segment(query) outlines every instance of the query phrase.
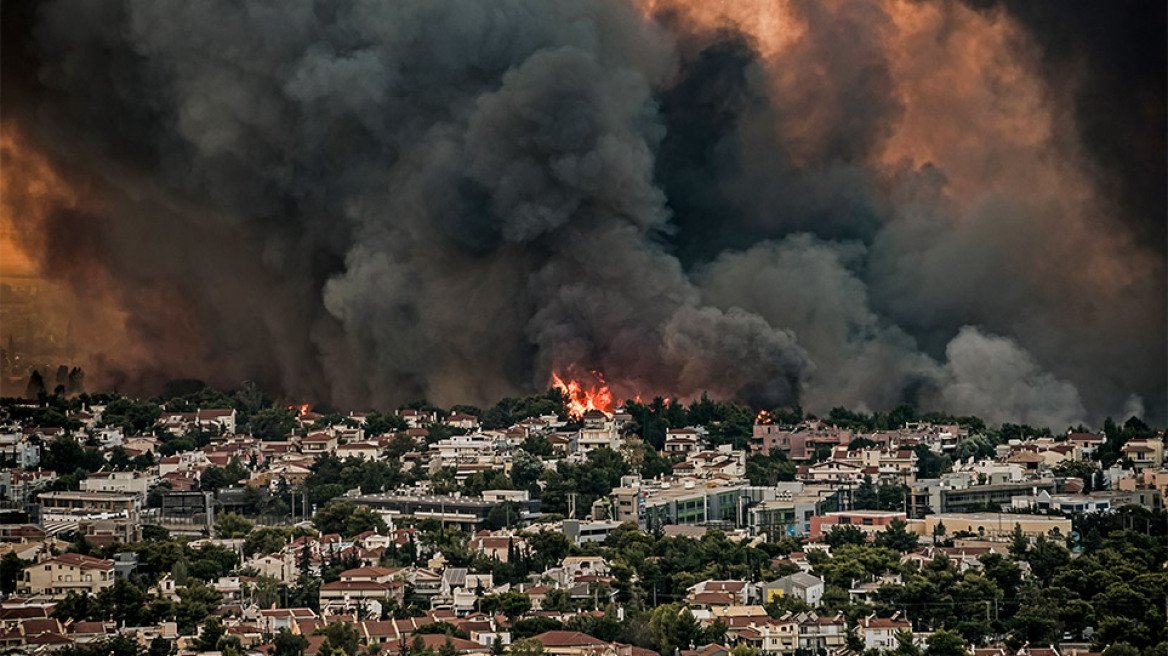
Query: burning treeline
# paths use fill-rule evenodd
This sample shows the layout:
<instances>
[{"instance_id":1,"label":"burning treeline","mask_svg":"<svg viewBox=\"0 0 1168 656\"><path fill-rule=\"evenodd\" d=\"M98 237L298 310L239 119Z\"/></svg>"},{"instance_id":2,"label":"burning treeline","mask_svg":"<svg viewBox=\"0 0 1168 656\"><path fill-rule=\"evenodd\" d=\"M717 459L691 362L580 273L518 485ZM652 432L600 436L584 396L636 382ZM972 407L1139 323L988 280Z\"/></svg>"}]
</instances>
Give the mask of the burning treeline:
<instances>
[{"instance_id":1,"label":"burning treeline","mask_svg":"<svg viewBox=\"0 0 1168 656\"><path fill-rule=\"evenodd\" d=\"M119 374L123 391L186 375L229 386L245 379L344 407L379 406L425 397L437 403L484 402L538 388L570 372L604 372L560 381L575 404L598 407L616 398L710 395L774 406L885 408L907 399L925 408L1054 426L1143 410L1164 416L1164 252L1141 244L1132 199L1085 146L1074 111L1076 76L1050 69L1046 42L1003 7L973 9L958 2L528 2L293 3L274 12L249 3L126 2L45 2L5 25L7 45L32 55L3 58L34 71L5 76L4 167L6 233L39 273L88 300L105 315L77 326L125 335L125 340L88 340L87 356ZM33 193L39 178L22 158L43 163L55 193Z\"/></svg>"}]
</instances>

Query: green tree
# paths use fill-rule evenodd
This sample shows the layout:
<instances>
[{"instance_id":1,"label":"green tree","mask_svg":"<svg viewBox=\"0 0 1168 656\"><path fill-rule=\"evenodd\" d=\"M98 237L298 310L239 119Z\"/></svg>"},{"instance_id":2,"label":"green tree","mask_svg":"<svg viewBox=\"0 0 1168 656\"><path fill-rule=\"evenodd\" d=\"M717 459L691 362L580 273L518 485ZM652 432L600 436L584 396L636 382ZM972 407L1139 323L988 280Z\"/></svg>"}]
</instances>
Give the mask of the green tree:
<instances>
[{"instance_id":1,"label":"green tree","mask_svg":"<svg viewBox=\"0 0 1168 656\"><path fill-rule=\"evenodd\" d=\"M316 631L316 635L325 635L326 639L334 648L339 649L350 656L356 656L361 637L359 630L349 622L333 622L328 624L323 628Z\"/></svg>"},{"instance_id":2,"label":"green tree","mask_svg":"<svg viewBox=\"0 0 1168 656\"><path fill-rule=\"evenodd\" d=\"M149 648L147 652L147 656L172 656L177 651L173 641L160 637L153 638L150 644Z\"/></svg>"},{"instance_id":3,"label":"green tree","mask_svg":"<svg viewBox=\"0 0 1168 656\"><path fill-rule=\"evenodd\" d=\"M524 489L535 483L544 472L544 464L538 456L521 449L515 453L510 474L512 481L517 488Z\"/></svg>"},{"instance_id":4,"label":"green tree","mask_svg":"<svg viewBox=\"0 0 1168 656\"><path fill-rule=\"evenodd\" d=\"M176 590L180 599L175 609L175 613L180 632L185 633L192 633L196 627L217 610L222 600L221 593L199 581L191 581L188 586Z\"/></svg>"},{"instance_id":5,"label":"green tree","mask_svg":"<svg viewBox=\"0 0 1168 656\"><path fill-rule=\"evenodd\" d=\"M520 504L510 501L504 501L492 507L489 512L484 524L484 528L492 531L515 526L519 523L522 507Z\"/></svg>"},{"instance_id":6,"label":"green tree","mask_svg":"<svg viewBox=\"0 0 1168 656\"><path fill-rule=\"evenodd\" d=\"M867 535L863 530L856 526L850 525L837 525L825 534L822 540L834 549L847 544L861 545L867 543Z\"/></svg>"},{"instance_id":7,"label":"green tree","mask_svg":"<svg viewBox=\"0 0 1168 656\"><path fill-rule=\"evenodd\" d=\"M254 524L239 514L231 512L221 514L215 524L215 528L217 537L225 539L244 538L252 531Z\"/></svg>"},{"instance_id":8,"label":"green tree","mask_svg":"<svg viewBox=\"0 0 1168 656\"><path fill-rule=\"evenodd\" d=\"M899 630L894 637L897 642L896 647L890 652L895 656L920 656L921 652L914 642L913 634L907 630Z\"/></svg>"},{"instance_id":9,"label":"green tree","mask_svg":"<svg viewBox=\"0 0 1168 656\"><path fill-rule=\"evenodd\" d=\"M219 649L220 641L226 634L226 630L219 618L215 616L211 616L201 625L201 632L198 638L193 645L196 650L201 651L215 651Z\"/></svg>"},{"instance_id":10,"label":"green tree","mask_svg":"<svg viewBox=\"0 0 1168 656\"><path fill-rule=\"evenodd\" d=\"M872 510L877 509L879 502L879 496L870 476L865 475L856 491L853 504L855 509L867 509Z\"/></svg>"},{"instance_id":11,"label":"green tree","mask_svg":"<svg viewBox=\"0 0 1168 656\"><path fill-rule=\"evenodd\" d=\"M74 591L69 591L64 598L57 601L52 615L63 622L67 620L84 621L95 614L95 603L93 597L86 592L79 593Z\"/></svg>"},{"instance_id":12,"label":"green tree","mask_svg":"<svg viewBox=\"0 0 1168 656\"><path fill-rule=\"evenodd\" d=\"M424 635L450 635L464 639L469 639L469 635L466 631L447 621L437 621L418 626L413 633Z\"/></svg>"},{"instance_id":13,"label":"green tree","mask_svg":"<svg viewBox=\"0 0 1168 656\"><path fill-rule=\"evenodd\" d=\"M216 466L210 466L204 470L199 479L200 490L214 492L230 485L230 481L224 469Z\"/></svg>"},{"instance_id":14,"label":"green tree","mask_svg":"<svg viewBox=\"0 0 1168 656\"><path fill-rule=\"evenodd\" d=\"M488 595L481 598L480 609L486 612L498 611L505 615L513 621L531 609L531 600L529 596L516 590L510 590L503 593Z\"/></svg>"},{"instance_id":15,"label":"green tree","mask_svg":"<svg viewBox=\"0 0 1168 656\"><path fill-rule=\"evenodd\" d=\"M97 616L111 619L122 625L133 626L140 626L147 623L148 603L150 598L146 591L137 584L126 578L117 578L112 585L100 591L95 597L95 607Z\"/></svg>"},{"instance_id":16,"label":"green tree","mask_svg":"<svg viewBox=\"0 0 1168 656\"><path fill-rule=\"evenodd\" d=\"M927 647L925 651L925 656L965 656L969 653L966 649L964 640L961 635L955 632L943 629L939 629L929 636L926 641Z\"/></svg>"},{"instance_id":17,"label":"green tree","mask_svg":"<svg viewBox=\"0 0 1168 656\"><path fill-rule=\"evenodd\" d=\"M244 543L244 553L248 556L257 554L274 553L279 552L287 544L288 538L284 529L272 527L265 527L252 530L247 534Z\"/></svg>"},{"instance_id":18,"label":"green tree","mask_svg":"<svg viewBox=\"0 0 1168 656\"><path fill-rule=\"evenodd\" d=\"M305 650L309 645L308 640L303 636L298 634L294 634L285 629L281 629L274 637L272 642L274 646L273 656L303 656Z\"/></svg>"},{"instance_id":19,"label":"green tree","mask_svg":"<svg viewBox=\"0 0 1168 656\"><path fill-rule=\"evenodd\" d=\"M1017 560L1023 560L1029 548L1029 542L1024 533L1019 523L1015 523L1014 527L1011 534L1011 540L1009 548L1009 553Z\"/></svg>"},{"instance_id":20,"label":"green tree","mask_svg":"<svg viewBox=\"0 0 1168 656\"><path fill-rule=\"evenodd\" d=\"M372 509L358 507L355 502L347 499L339 499L330 502L318 510L313 517L313 525L323 534L338 533L346 537L350 537L366 531L373 531L383 534L388 533L388 527L381 515Z\"/></svg>"},{"instance_id":21,"label":"green tree","mask_svg":"<svg viewBox=\"0 0 1168 656\"><path fill-rule=\"evenodd\" d=\"M562 623L549 617L536 616L520 619L514 622L512 626L512 634L515 639L520 639L527 638L544 633L548 631L559 630L564 627Z\"/></svg>"},{"instance_id":22,"label":"green tree","mask_svg":"<svg viewBox=\"0 0 1168 656\"><path fill-rule=\"evenodd\" d=\"M651 612L649 622L650 635L654 646L661 654L671 654L677 649L684 648L688 649L690 644L699 635L700 627L689 609L678 603L672 603L659 606Z\"/></svg>"},{"instance_id":23,"label":"green tree","mask_svg":"<svg viewBox=\"0 0 1168 656\"><path fill-rule=\"evenodd\" d=\"M897 518L892 520L886 529L877 533L874 538L874 546L888 548L903 553L915 550L918 544L918 535L907 530L908 523L903 520Z\"/></svg>"},{"instance_id":24,"label":"green tree","mask_svg":"<svg viewBox=\"0 0 1168 656\"><path fill-rule=\"evenodd\" d=\"M4 554L0 561L0 592L7 595L13 593L16 589L18 580L24 568L29 562L20 558L13 552L11 551Z\"/></svg>"},{"instance_id":25,"label":"green tree","mask_svg":"<svg viewBox=\"0 0 1168 656\"><path fill-rule=\"evenodd\" d=\"M542 656L546 653L543 643L538 640L531 638L525 638L514 641L506 652L514 656Z\"/></svg>"},{"instance_id":26,"label":"green tree","mask_svg":"<svg viewBox=\"0 0 1168 656\"><path fill-rule=\"evenodd\" d=\"M250 419L248 423L248 428L252 436L265 441L277 441L284 440L289 433L296 427L296 420L294 412L285 408L271 407L256 412Z\"/></svg>"}]
</instances>

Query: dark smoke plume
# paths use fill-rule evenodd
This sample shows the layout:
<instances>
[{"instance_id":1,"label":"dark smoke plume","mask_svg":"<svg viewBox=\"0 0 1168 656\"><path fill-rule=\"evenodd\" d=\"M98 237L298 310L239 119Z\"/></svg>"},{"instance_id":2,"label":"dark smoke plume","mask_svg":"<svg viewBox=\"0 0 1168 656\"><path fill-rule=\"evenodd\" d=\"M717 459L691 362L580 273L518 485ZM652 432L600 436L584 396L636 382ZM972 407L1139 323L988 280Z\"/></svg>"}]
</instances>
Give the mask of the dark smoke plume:
<instances>
[{"instance_id":1,"label":"dark smoke plume","mask_svg":"<svg viewBox=\"0 0 1168 656\"><path fill-rule=\"evenodd\" d=\"M733 16L711 17L695 4L609 0L188 2L56 2L5 7L4 128L15 152L45 158L76 200L9 217L45 275L90 288L125 313L126 343L93 351L127 374L123 388L189 375L228 385L251 378L295 397L350 407L385 406L413 399L483 403L545 386L552 370L602 369L617 395L720 396L768 406L798 402L819 413L837 404L878 410L908 399L926 408L1055 426L1136 411L1162 422L1165 414L1165 258L1156 190L1104 145L1110 123L1081 100L1082 86L1104 88L1106 53L1072 67L1040 9L980 5L848 1L779 3L781 39ZM1133 91L1164 107L1162 79L1141 69ZM1162 140L1141 144L1140 161L1164 169Z\"/></svg>"}]
</instances>

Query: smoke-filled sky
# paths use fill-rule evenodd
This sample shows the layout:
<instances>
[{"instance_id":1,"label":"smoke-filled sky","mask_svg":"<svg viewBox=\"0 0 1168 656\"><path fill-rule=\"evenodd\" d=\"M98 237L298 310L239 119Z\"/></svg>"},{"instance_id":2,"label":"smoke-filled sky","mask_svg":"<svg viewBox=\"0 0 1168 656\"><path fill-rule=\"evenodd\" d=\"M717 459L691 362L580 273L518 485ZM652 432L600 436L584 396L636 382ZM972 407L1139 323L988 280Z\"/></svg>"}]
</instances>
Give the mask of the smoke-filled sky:
<instances>
[{"instance_id":1,"label":"smoke-filled sky","mask_svg":"<svg viewBox=\"0 0 1168 656\"><path fill-rule=\"evenodd\" d=\"M837 405L877 411L907 400L923 408L1054 427L1138 414L1163 423L1166 413L1165 122L1164 3L745 0L723 4L680 0L119 1L4 3L2 126L6 253L73 294L74 331L83 334L90 382L148 391L167 378L196 377L227 387L251 379L293 398L355 408L384 407L424 397L439 404L481 403L546 387L552 372L602 370L618 396L721 397L768 407L795 403L820 414Z\"/></svg>"}]
</instances>

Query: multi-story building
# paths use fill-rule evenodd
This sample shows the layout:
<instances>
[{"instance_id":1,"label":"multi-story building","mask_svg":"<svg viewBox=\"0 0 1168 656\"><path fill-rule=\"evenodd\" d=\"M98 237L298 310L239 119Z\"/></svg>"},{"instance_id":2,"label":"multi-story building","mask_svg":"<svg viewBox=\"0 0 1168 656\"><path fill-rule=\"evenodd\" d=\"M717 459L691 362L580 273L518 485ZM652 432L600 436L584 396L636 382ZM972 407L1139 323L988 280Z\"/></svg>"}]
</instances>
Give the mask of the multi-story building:
<instances>
[{"instance_id":1,"label":"multi-story building","mask_svg":"<svg viewBox=\"0 0 1168 656\"><path fill-rule=\"evenodd\" d=\"M144 499L136 493L120 492L74 491L51 491L40 493L39 500L43 507L45 515L95 516L110 517L114 516L135 517L140 513Z\"/></svg>"},{"instance_id":2,"label":"multi-story building","mask_svg":"<svg viewBox=\"0 0 1168 656\"><path fill-rule=\"evenodd\" d=\"M24 595L42 595L55 598L62 598L70 592L94 594L105 588L112 586L114 582L114 561L95 558L75 553L67 553L56 557L25 567L18 585L18 593Z\"/></svg>"},{"instance_id":3,"label":"multi-story building","mask_svg":"<svg viewBox=\"0 0 1168 656\"><path fill-rule=\"evenodd\" d=\"M36 491L56 480L57 474L50 470L24 469L15 468L11 469L0 470L0 499L18 504L28 503Z\"/></svg>"},{"instance_id":4,"label":"multi-story building","mask_svg":"<svg viewBox=\"0 0 1168 656\"><path fill-rule=\"evenodd\" d=\"M1121 447L1121 456L1130 459L1135 470L1140 471L1147 469L1158 469L1164 465L1164 438L1155 438L1129 441Z\"/></svg>"},{"instance_id":5,"label":"multi-story building","mask_svg":"<svg viewBox=\"0 0 1168 656\"><path fill-rule=\"evenodd\" d=\"M992 484L976 484L976 474L965 472L945 476L940 479L922 479L913 484L909 499L909 517L920 518L931 512L958 513L1001 509L1011 505L1013 497L1045 491L1052 494L1064 493L1063 480L1051 478Z\"/></svg>"},{"instance_id":6,"label":"multi-story building","mask_svg":"<svg viewBox=\"0 0 1168 656\"><path fill-rule=\"evenodd\" d=\"M902 631L912 632L911 622L895 613L891 618L880 618L873 616L858 619L855 629L856 633L864 641L864 650L875 650L879 652L894 650L899 645L895 635Z\"/></svg>"},{"instance_id":7,"label":"multi-story building","mask_svg":"<svg viewBox=\"0 0 1168 656\"><path fill-rule=\"evenodd\" d=\"M585 454L598 448L609 448L615 450L620 448L621 438L615 422L608 415L598 410L592 410L585 413L582 418L583 424L576 441L577 453Z\"/></svg>"},{"instance_id":8,"label":"multi-story building","mask_svg":"<svg viewBox=\"0 0 1168 656\"><path fill-rule=\"evenodd\" d=\"M147 473L136 471L98 471L91 474L80 482L80 490L88 492L111 492L135 494L145 499L149 490L159 479L155 476Z\"/></svg>"},{"instance_id":9,"label":"multi-story building","mask_svg":"<svg viewBox=\"0 0 1168 656\"><path fill-rule=\"evenodd\" d=\"M380 493L357 496L352 499L359 504L381 511L386 511L392 516L399 516L412 519L437 519L448 525L453 525L472 530L478 530L482 528L491 510L501 502L481 497L459 496L441 496L413 494ZM540 502L518 491L513 500L520 506L519 511L522 519L530 518L539 512Z\"/></svg>"},{"instance_id":10,"label":"multi-story building","mask_svg":"<svg viewBox=\"0 0 1168 656\"><path fill-rule=\"evenodd\" d=\"M24 469L34 469L40 464L40 450L35 442L18 430L11 430L0 434L0 460L8 466Z\"/></svg>"}]
</instances>

